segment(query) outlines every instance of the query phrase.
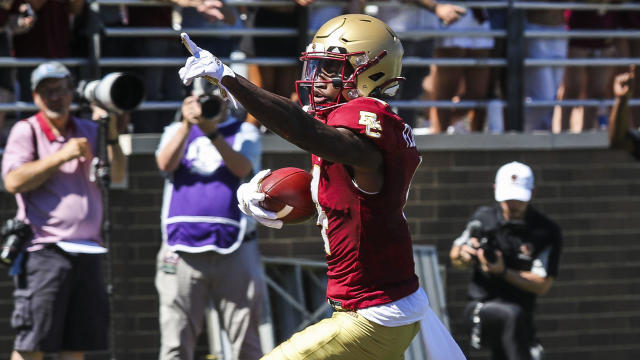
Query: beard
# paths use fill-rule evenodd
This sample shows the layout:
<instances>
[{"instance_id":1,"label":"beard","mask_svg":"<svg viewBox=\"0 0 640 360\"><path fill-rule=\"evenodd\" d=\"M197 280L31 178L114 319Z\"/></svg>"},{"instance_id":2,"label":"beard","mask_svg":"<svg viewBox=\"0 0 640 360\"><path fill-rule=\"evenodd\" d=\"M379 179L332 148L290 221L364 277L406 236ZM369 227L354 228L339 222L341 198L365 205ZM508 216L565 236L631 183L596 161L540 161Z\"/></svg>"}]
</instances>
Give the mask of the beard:
<instances>
[{"instance_id":1,"label":"beard","mask_svg":"<svg viewBox=\"0 0 640 360\"><path fill-rule=\"evenodd\" d=\"M60 119L65 117L68 115L68 111L57 111L50 109L46 109L43 111L47 118L54 120Z\"/></svg>"}]
</instances>

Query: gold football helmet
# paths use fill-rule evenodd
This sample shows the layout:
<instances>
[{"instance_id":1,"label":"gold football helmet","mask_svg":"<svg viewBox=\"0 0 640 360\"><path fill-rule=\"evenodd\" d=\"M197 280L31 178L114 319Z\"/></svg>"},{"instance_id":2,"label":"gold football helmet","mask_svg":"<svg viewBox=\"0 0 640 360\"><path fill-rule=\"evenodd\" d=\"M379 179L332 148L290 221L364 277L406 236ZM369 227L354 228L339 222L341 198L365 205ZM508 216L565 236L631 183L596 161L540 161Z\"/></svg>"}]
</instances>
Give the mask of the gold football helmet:
<instances>
[{"instance_id":1,"label":"gold football helmet","mask_svg":"<svg viewBox=\"0 0 640 360\"><path fill-rule=\"evenodd\" d=\"M395 95L398 89L402 64L403 49L399 38L384 22L371 16L360 14L349 14L336 17L326 22L317 32L300 59L304 62L301 80L296 82L298 97L302 106L313 112L331 109L352 99L363 96L381 97ZM347 91L339 91L335 99L320 102L314 92L315 87L330 86Z\"/></svg>"}]
</instances>

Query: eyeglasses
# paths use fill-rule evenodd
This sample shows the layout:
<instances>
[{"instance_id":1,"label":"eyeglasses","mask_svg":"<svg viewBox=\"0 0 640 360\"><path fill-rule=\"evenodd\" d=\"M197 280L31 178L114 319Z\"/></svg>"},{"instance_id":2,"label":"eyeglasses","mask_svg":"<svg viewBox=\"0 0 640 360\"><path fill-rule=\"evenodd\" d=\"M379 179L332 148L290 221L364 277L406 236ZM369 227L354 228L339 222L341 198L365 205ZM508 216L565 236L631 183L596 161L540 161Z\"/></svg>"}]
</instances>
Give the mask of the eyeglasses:
<instances>
[{"instance_id":1,"label":"eyeglasses","mask_svg":"<svg viewBox=\"0 0 640 360\"><path fill-rule=\"evenodd\" d=\"M67 87L57 87L55 88L44 88L37 91L37 92L41 97L46 98L59 97L66 96L71 93L71 89Z\"/></svg>"}]
</instances>

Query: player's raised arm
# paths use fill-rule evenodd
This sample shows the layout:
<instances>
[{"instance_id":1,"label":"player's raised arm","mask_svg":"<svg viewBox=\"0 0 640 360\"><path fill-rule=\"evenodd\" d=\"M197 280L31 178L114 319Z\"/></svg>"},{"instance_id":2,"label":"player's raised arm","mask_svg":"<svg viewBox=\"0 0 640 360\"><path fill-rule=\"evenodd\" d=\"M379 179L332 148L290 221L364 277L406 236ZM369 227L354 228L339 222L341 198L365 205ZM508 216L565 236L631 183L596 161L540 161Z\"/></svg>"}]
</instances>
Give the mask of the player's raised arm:
<instances>
[{"instance_id":1,"label":"player's raised arm","mask_svg":"<svg viewBox=\"0 0 640 360\"><path fill-rule=\"evenodd\" d=\"M185 66L179 72L183 82L187 85L196 77L204 77L213 82L218 83L236 99L269 130L301 148L328 160L341 163L355 167L375 171L380 168L382 160L379 152L376 146L365 138L345 129L337 129L317 120L298 105L285 98L269 92L260 88L241 76L236 74L208 51L201 49L190 40L187 35L183 34L183 42L193 55L187 59Z\"/></svg>"},{"instance_id":2,"label":"player's raised arm","mask_svg":"<svg viewBox=\"0 0 640 360\"><path fill-rule=\"evenodd\" d=\"M381 157L376 147L372 143L348 130L335 128L315 119L296 104L285 98L261 89L241 76L238 76L234 79L224 79L223 83L245 108L249 112L253 115L266 127L286 140L307 151L328 160L356 167L378 167L381 163Z\"/></svg>"}]
</instances>

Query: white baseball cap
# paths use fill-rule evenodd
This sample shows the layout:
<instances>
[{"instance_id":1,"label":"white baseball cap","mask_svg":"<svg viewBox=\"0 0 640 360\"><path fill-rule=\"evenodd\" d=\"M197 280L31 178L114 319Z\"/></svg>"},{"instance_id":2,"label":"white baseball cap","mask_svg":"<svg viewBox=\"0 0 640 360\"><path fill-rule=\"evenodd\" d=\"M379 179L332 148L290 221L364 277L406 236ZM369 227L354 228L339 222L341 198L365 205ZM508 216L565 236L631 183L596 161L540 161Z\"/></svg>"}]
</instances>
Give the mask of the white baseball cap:
<instances>
[{"instance_id":1,"label":"white baseball cap","mask_svg":"<svg viewBox=\"0 0 640 360\"><path fill-rule=\"evenodd\" d=\"M510 200L517 200L526 202L530 201L532 195L532 191L534 187L534 176L530 167L520 162L511 162L500 167L496 174L495 183L495 200L499 202Z\"/></svg>"}]
</instances>

